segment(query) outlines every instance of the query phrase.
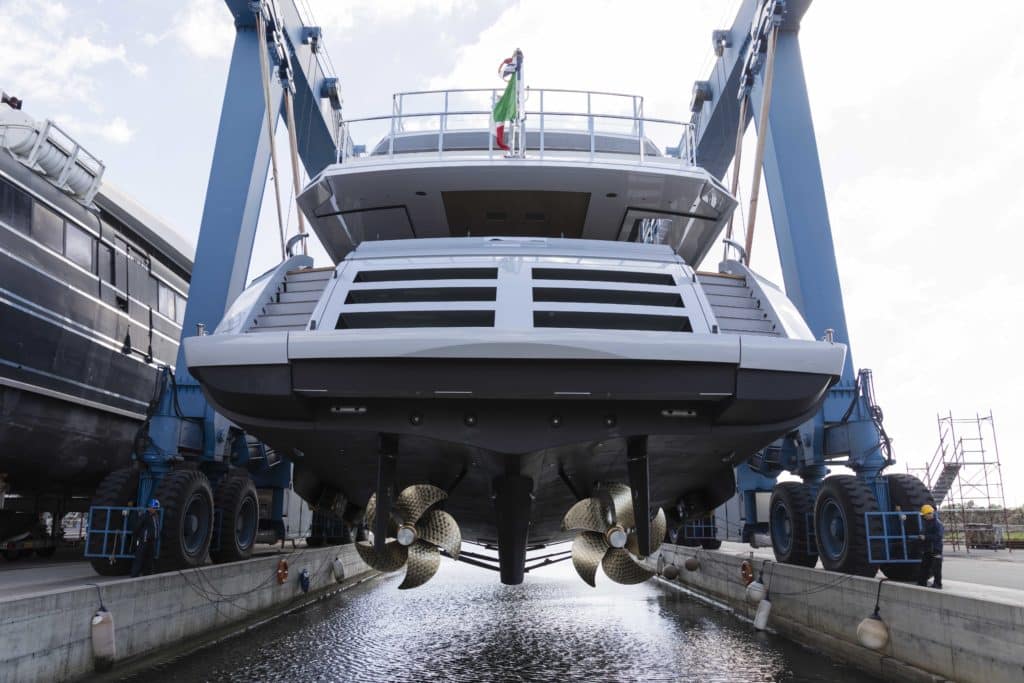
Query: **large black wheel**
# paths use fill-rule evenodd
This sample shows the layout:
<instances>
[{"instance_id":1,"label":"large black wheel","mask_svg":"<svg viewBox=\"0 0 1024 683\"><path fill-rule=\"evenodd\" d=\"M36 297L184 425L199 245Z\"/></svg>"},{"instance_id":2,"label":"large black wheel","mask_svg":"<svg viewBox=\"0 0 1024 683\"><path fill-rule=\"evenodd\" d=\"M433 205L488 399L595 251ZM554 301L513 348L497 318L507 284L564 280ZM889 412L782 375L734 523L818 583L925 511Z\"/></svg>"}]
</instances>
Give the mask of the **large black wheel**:
<instances>
[{"instance_id":1,"label":"large black wheel","mask_svg":"<svg viewBox=\"0 0 1024 683\"><path fill-rule=\"evenodd\" d=\"M820 559L825 569L851 574L873 577L878 569L868 561L865 512L878 512L878 503L868 484L852 475L835 475L825 479L817 496L814 509L815 535Z\"/></svg>"},{"instance_id":2,"label":"large black wheel","mask_svg":"<svg viewBox=\"0 0 1024 683\"><path fill-rule=\"evenodd\" d=\"M159 555L156 565L159 571L198 567L204 563L208 554L213 528L214 513L213 496L209 482L204 473L194 470L176 470L163 475L154 493L162 508Z\"/></svg>"},{"instance_id":3,"label":"large black wheel","mask_svg":"<svg viewBox=\"0 0 1024 683\"><path fill-rule=\"evenodd\" d=\"M233 475L223 477L214 496L216 508L221 511L219 523L219 547L210 551L211 560L218 563L247 559L252 555L258 531L259 517L259 507L256 489L252 480L246 476Z\"/></svg>"},{"instance_id":4,"label":"large black wheel","mask_svg":"<svg viewBox=\"0 0 1024 683\"><path fill-rule=\"evenodd\" d=\"M113 471L102 480L91 502L91 506L135 506L139 479L138 470L126 468ZM105 576L121 576L130 574L132 559L109 559L109 555L114 549L122 550L122 540L119 534L103 535L92 533L87 538L89 553L102 553L105 557L94 557L89 560L96 573ZM123 528L122 516L118 513L105 510L96 510L90 516L88 522L90 531L107 529L112 530L119 530ZM130 534L134 527L134 519L129 521L127 529ZM129 546L125 543L123 548L127 550Z\"/></svg>"},{"instance_id":5,"label":"large black wheel","mask_svg":"<svg viewBox=\"0 0 1024 683\"><path fill-rule=\"evenodd\" d=\"M924 504L934 505L934 498L925 484L912 474L894 473L883 476L887 483L892 509L910 513L918 512ZM889 579L900 581L909 581L916 580L919 572L919 563L886 563L879 567ZM909 514L903 524L908 540L909 557L920 558L920 544L917 538L920 533L920 516ZM893 540L890 547L890 556L903 554L902 540Z\"/></svg>"},{"instance_id":6,"label":"large black wheel","mask_svg":"<svg viewBox=\"0 0 1024 683\"><path fill-rule=\"evenodd\" d=\"M704 539L700 541L701 547L708 550L716 550L720 549L722 542L720 539Z\"/></svg>"},{"instance_id":7,"label":"large black wheel","mask_svg":"<svg viewBox=\"0 0 1024 683\"><path fill-rule=\"evenodd\" d=\"M818 556L811 534L811 520L814 510L814 499L810 486L802 482L789 481L779 483L774 486L769 506L769 522L770 534L775 557L778 562L808 567L813 567L817 564Z\"/></svg>"}]
</instances>

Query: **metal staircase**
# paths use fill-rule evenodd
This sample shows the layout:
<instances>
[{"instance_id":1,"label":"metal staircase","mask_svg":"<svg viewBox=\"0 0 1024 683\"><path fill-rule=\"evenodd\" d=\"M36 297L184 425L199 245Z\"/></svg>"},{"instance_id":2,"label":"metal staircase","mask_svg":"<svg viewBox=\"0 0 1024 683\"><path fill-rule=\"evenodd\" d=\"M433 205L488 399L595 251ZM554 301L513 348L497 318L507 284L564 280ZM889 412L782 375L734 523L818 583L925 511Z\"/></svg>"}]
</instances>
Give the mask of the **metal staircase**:
<instances>
[{"instance_id":1,"label":"metal staircase","mask_svg":"<svg viewBox=\"0 0 1024 683\"><path fill-rule=\"evenodd\" d=\"M760 299L756 297L743 276L717 273L697 273L697 278L711 306L721 333L770 336L783 336L763 309Z\"/></svg>"},{"instance_id":2,"label":"metal staircase","mask_svg":"<svg viewBox=\"0 0 1024 683\"><path fill-rule=\"evenodd\" d=\"M285 331L301 331L307 328L311 315L319 300L327 284L333 277L334 267L325 267L292 271L287 274L268 303L263 308L261 313L245 332L250 333Z\"/></svg>"}]
</instances>

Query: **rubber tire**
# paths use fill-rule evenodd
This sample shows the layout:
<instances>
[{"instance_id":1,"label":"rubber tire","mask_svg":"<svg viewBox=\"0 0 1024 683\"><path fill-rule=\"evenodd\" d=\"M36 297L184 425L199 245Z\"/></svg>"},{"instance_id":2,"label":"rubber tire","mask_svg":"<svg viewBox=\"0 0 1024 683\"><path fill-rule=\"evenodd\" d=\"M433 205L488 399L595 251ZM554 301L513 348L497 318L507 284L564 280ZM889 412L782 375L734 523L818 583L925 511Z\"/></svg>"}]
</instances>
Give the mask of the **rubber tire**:
<instances>
[{"instance_id":1,"label":"rubber tire","mask_svg":"<svg viewBox=\"0 0 1024 683\"><path fill-rule=\"evenodd\" d=\"M220 537L219 549L210 551L211 560L216 563L236 561L251 558L259 529L259 503L255 485L250 477L242 475L230 475L222 478L214 495L214 505L222 511L219 533ZM253 532L251 540L246 544L239 544L236 533L236 523L243 512L252 515ZM246 501L250 505L246 509Z\"/></svg>"},{"instance_id":2,"label":"rubber tire","mask_svg":"<svg viewBox=\"0 0 1024 683\"><path fill-rule=\"evenodd\" d=\"M138 471L130 468L123 468L110 473L101 481L91 502L91 506L135 506L138 493L138 485L139 475ZM108 558L90 558L90 563L96 573L103 576L126 576L131 572L132 559L118 559L111 563ZM108 512L97 512L95 520L90 514L89 523L90 530L95 522L98 528L102 528L106 523L105 518Z\"/></svg>"},{"instance_id":3,"label":"rubber tire","mask_svg":"<svg viewBox=\"0 0 1024 683\"><path fill-rule=\"evenodd\" d=\"M890 500L894 510L898 507L901 511L918 512L923 504L934 504L934 498L929 489L916 476L901 473L883 475L888 484ZM898 564L881 564L880 568L888 579L898 581L917 581L920 563L900 563ZM906 533L911 540L909 552L919 555L920 548L917 540L920 530L917 516L911 516L906 523Z\"/></svg>"},{"instance_id":4,"label":"rubber tire","mask_svg":"<svg viewBox=\"0 0 1024 683\"><path fill-rule=\"evenodd\" d=\"M802 482L789 481L776 484L773 488L769 506L769 526L774 555L777 562L806 567L815 567L818 561L817 550L809 547L807 515L813 515L815 503L810 486ZM777 541L774 525L775 511L780 508L789 518L794 539L788 549L782 549Z\"/></svg>"},{"instance_id":5,"label":"rubber tire","mask_svg":"<svg viewBox=\"0 0 1024 683\"><path fill-rule=\"evenodd\" d=\"M153 496L159 501L162 511L162 525L160 529L160 542L159 555L154 564L157 572L191 568L202 566L207 558L213 530L214 512L213 494L207 477L200 471L183 469L170 471L162 477ZM206 515L207 529L204 538L192 552L185 547L183 536L186 522L185 507L194 497L206 509L199 512Z\"/></svg>"},{"instance_id":6,"label":"rubber tire","mask_svg":"<svg viewBox=\"0 0 1024 683\"><path fill-rule=\"evenodd\" d=\"M35 550L36 555L41 558L49 558L55 555L57 549L56 544L52 546L42 547Z\"/></svg>"},{"instance_id":7,"label":"rubber tire","mask_svg":"<svg viewBox=\"0 0 1024 683\"><path fill-rule=\"evenodd\" d=\"M2 552L4 559L9 562L13 562L18 560L20 556L18 549L14 549L4 548Z\"/></svg>"},{"instance_id":8,"label":"rubber tire","mask_svg":"<svg viewBox=\"0 0 1024 683\"><path fill-rule=\"evenodd\" d=\"M324 544L324 537L306 537L306 543L308 547L322 547Z\"/></svg>"},{"instance_id":9,"label":"rubber tire","mask_svg":"<svg viewBox=\"0 0 1024 683\"><path fill-rule=\"evenodd\" d=\"M719 550L723 542L719 539L705 539L700 541L700 545L703 549L712 550Z\"/></svg>"},{"instance_id":10,"label":"rubber tire","mask_svg":"<svg viewBox=\"0 0 1024 683\"><path fill-rule=\"evenodd\" d=\"M876 498L868 485L853 475L835 475L825 478L816 498L814 512L815 536L822 564L827 570L868 577L874 577L878 568L868 562L866 532L864 512L877 512L879 508ZM846 533L845 542L836 557L830 557L826 549L829 545L822 542L823 534L822 514L825 508L831 502L837 505L842 515Z\"/></svg>"}]
</instances>

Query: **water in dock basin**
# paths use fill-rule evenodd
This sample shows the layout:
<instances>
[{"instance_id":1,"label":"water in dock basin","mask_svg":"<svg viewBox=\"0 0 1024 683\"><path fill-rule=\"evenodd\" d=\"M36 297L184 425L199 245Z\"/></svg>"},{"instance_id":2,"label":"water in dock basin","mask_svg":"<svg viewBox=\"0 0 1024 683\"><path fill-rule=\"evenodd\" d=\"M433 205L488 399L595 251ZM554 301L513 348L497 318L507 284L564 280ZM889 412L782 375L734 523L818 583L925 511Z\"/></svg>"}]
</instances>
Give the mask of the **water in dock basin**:
<instances>
[{"instance_id":1,"label":"water in dock basin","mask_svg":"<svg viewBox=\"0 0 1024 683\"><path fill-rule=\"evenodd\" d=\"M597 590L583 584L567 562L528 574L524 586L502 586L494 573L446 561L433 581L413 591L397 591L402 574L369 582L255 630L137 676L146 683L187 680L232 681L572 681L791 681L866 682L876 680L830 662L828 658L775 636L754 631L751 625L653 581L639 586L616 586L599 573Z\"/></svg>"}]
</instances>

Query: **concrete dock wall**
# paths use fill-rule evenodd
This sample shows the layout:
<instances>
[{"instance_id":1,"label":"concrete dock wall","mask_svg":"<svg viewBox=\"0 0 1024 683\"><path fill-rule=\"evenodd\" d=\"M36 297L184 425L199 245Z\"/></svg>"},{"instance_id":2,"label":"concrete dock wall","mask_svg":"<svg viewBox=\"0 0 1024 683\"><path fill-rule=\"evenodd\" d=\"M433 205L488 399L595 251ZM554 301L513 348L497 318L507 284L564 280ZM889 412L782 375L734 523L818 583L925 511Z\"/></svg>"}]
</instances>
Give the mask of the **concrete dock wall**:
<instances>
[{"instance_id":1,"label":"concrete dock wall","mask_svg":"<svg viewBox=\"0 0 1024 683\"><path fill-rule=\"evenodd\" d=\"M91 620L101 601L114 617L118 663L169 650L184 643L290 609L339 587L331 568L334 557L341 557L346 582L367 575L369 569L360 559L351 545L318 549L306 549L239 562L103 583L99 585L32 595L5 600L0 595L0 683L27 681L62 681L86 675L94 671L91 629ZM289 577L282 585L277 582L276 572L280 558L289 562ZM310 570L310 593L303 593L298 582L301 570Z\"/></svg>"},{"instance_id":2,"label":"concrete dock wall","mask_svg":"<svg viewBox=\"0 0 1024 683\"><path fill-rule=\"evenodd\" d=\"M873 612L879 579L870 579L769 562L764 571L764 583L770 586L771 613L768 627L795 641L835 656L887 681L959 681L965 683L1019 683L1024 680L1024 605L996 597L983 599L888 581L881 588L880 615L889 628L889 643L881 653L859 646L856 633L859 622ZM674 582L724 603L745 616L752 617L757 606L747 603L739 566L744 558L730 554L665 544L657 562L677 565L680 575ZM696 571L688 571L682 566L688 557L696 557L701 565ZM754 559L755 579L765 560Z\"/></svg>"}]
</instances>

